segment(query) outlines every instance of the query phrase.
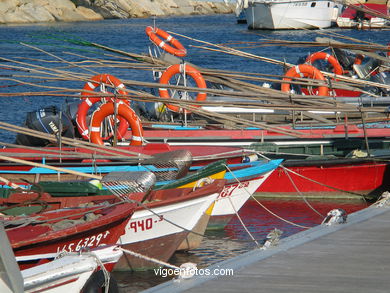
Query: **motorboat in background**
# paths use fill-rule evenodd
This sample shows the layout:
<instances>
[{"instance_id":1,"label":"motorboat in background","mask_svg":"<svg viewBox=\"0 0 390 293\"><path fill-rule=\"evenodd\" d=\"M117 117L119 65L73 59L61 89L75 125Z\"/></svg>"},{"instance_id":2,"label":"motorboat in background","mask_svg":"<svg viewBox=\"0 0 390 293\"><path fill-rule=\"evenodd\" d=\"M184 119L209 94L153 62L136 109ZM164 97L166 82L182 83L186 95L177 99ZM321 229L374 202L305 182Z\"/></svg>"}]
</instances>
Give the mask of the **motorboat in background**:
<instances>
[{"instance_id":1,"label":"motorboat in background","mask_svg":"<svg viewBox=\"0 0 390 293\"><path fill-rule=\"evenodd\" d=\"M248 6L245 10L246 17L249 29L309 29L326 28L332 26L332 20L337 19L338 9L333 1L318 0L314 1L300 0L253 0L248 2Z\"/></svg>"},{"instance_id":2,"label":"motorboat in background","mask_svg":"<svg viewBox=\"0 0 390 293\"><path fill-rule=\"evenodd\" d=\"M337 18L337 25L341 28L356 28L360 29L381 28L385 27L389 22L388 18L386 19L379 16L389 17L389 9L386 4L364 3L366 4L357 4L351 5L344 10L340 17Z\"/></svg>"}]
</instances>

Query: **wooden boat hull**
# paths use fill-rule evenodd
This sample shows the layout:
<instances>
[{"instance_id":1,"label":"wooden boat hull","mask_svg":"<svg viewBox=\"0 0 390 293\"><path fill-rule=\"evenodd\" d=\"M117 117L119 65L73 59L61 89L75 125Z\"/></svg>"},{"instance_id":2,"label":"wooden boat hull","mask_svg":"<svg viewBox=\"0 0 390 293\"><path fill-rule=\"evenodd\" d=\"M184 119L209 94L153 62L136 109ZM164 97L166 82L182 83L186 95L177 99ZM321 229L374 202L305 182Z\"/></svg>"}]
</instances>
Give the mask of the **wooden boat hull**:
<instances>
[{"instance_id":1,"label":"wooden boat hull","mask_svg":"<svg viewBox=\"0 0 390 293\"><path fill-rule=\"evenodd\" d=\"M290 172L291 181L283 169L279 168L269 176L268 180L262 184L256 192L256 196L273 196L271 197L281 196L296 197L302 195L316 197L346 197L344 196L357 197L352 193L362 194L369 198L378 196L383 191L388 190L389 177L390 173L389 164L385 162L350 163L346 164L341 162L338 164L313 164L309 166L305 164L287 167L292 171L297 173L309 179L303 178ZM310 179L320 183L320 184L310 181Z\"/></svg>"},{"instance_id":2,"label":"wooden boat hull","mask_svg":"<svg viewBox=\"0 0 390 293\"><path fill-rule=\"evenodd\" d=\"M86 284L89 279L94 273L98 273L98 269L101 264L97 261L97 257L102 262L107 270L111 271L115 263L119 260L122 255L122 251L117 249L117 246L101 246L91 252L75 253L67 254L50 262L21 271L24 281L24 288L25 292L81 292L84 287L89 285Z\"/></svg>"},{"instance_id":3,"label":"wooden boat hull","mask_svg":"<svg viewBox=\"0 0 390 293\"><path fill-rule=\"evenodd\" d=\"M97 218L92 219L80 222L79 217L69 215L80 213L87 214L88 209L78 209L58 210L41 214L37 218L45 221L49 221L50 226L29 224L25 226L8 229L7 233L19 265L21 269L32 267L47 259L51 259L60 253L65 252L76 252L86 248L93 248L102 245L115 245L119 238L124 232L124 228L134 211L135 205L125 203L101 210L104 214L96 214ZM67 222L55 222L51 220L54 217L60 218L66 217ZM54 228L54 223L61 225Z\"/></svg>"},{"instance_id":4,"label":"wooden boat hull","mask_svg":"<svg viewBox=\"0 0 390 293\"><path fill-rule=\"evenodd\" d=\"M185 238L190 230L194 229L202 216L218 196L224 185L224 180L218 192L199 197L195 197L181 202L174 202L170 205L151 205L149 210L136 210L131 220L127 223L124 234L119 239L118 244L123 245L129 248L141 248L144 255L163 261L167 261ZM115 269L122 270L144 270L158 267L159 265L144 259L132 256L126 256L126 262L122 262L115 267ZM165 243L178 244L169 252L167 246L161 244ZM146 251L145 248L146 243L150 246ZM160 250L164 248L164 253ZM154 239L158 239L157 243Z\"/></svg>"},{"instance_id":5,"label":"wooden boat hull","mask_svg":"<svg viewBox=\"0 0 390 293\"><path fill-rule=\"evenodd\" d=\"M311 141L322 140L335 140L349 138L364 138L364 132L361 126L351 125L347 127L343 125L320 127L297 127L293 130L297 131L297 137L295 137L269 130L259 129L207 129L188 130L179 128L174 130L170 129L148 129L144 131L144 135L147 140L156 143L167 142L171 147L182 146L190 147L193 146L236 146L240 147L247 146L253 143L260 142L271 142L287 144L295 144L299 142L303 144ZM366 125L366 133L368 138L381 138L390 137L390 129L379 125L371 128ZM287 131L293 128L286 126L280 126Z\"/></svg>"}]
</instances>

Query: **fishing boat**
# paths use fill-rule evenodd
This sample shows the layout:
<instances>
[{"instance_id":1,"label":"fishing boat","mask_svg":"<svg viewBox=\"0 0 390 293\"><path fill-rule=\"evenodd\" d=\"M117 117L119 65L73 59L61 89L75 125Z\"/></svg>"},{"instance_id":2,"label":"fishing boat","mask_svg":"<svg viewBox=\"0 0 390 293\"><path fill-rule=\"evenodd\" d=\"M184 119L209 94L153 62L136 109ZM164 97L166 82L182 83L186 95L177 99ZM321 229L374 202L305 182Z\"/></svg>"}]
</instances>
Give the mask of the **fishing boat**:
<instances>
[{"instance_id":1,"label":"fishing boat","mask_svg":"<svg viewBox=\"0 0 390 293\"><path fill-rule=\"evenodd\" d=\"M167 261L192 229L196 226L202 216L211 205L222 190L225 184L226 180L217 180L202 187L196 188L164 189L152 191L147 195L143 192L132 193L130 198L140 204L132 218L126 225L124 235L117 241L123 248L138 253L163 261ZM25 192L11 193L7 200L3 200L3 205L11 205L16 202L20 204L29 201L29 207L23 207L24 212L30 208L41 209L43 204L51 208L64 208L81 204L87 202L117 202L117 197L113 195L96 195L85 193L85 196L79 196L81 190L76 190L78 196L70 196L68 192L67 196L52 196L46 193L40 193L38 201L30 200L37 197L37 192ZM120 270L137 269L147 269L159 265L146 259L132 256L126 254L116 265L116 269ZM14 213L18 210L4 210L5 213ZM67 183L56 183L65 187ZM142 185L147 185L142 179ZM110 190L116 192L115 188ZM64 249L68 249L67 245Z\"/></svg>"},{"instance_id":2,"label":"fishing boat","mask_svg":"<svg viewBox=\"0 0 390 293\"><path fill-rule=\"evenodd\" d=\"M358 4L349 5L342 13L337 19L337 23L338 27L343 28L371 29L384 28L389 22L389 9L386 4L368 3Z\"/></svg>"},{"instance_id":3,"label":"fishing boat","mask_svg":"<svg viewBox=\"0 0 390 293\"><path fill-rule=\"evenodd\" d=\"M228 182L216 200L207 229L211 230L224 228L231 218L237 214L242 207L247 201L268 179L267 179L282 162L282 159L278 159L267 162L256 161L251 163L251 167L249 167L226 173L225 178Z\"/></svg>"},{"instance_id":4,"label":"fishing boat","mask_svg":"<svg viewBox=\"0 0 390 293\"><path fill-rule=\"evenodd\" d=\"M103 268L102 264L110 268L117 262L122 255L122 251L116 245L106 246L102 246L95 248L90 251L86 251L57 255L55 259L49 262L38 265L31 268L20 271L14 254L3 226L1 225L0 230L1 240L0 255L2 266L1 272L2 280L0 287L1 292L51 292L55 293L72 292L89 292L89 290L95 291L106 288L106 278L109 278L109 288L114 291L117 287L116 281L110 272Z\"/></svg>"},{"instance_id":5,"label":"fishing boat","mask_svg":"<svg viewBox=\"0 0 390 293\"><path fill-rule=\"evenodd\" d=\"M253 0L248 2L248 6L245 10L248 28L253 29L268 29L272 30L281 29L311 29L326 28L331 26L334 15L338 10L333 1L319 0L312 1L300 0L277 0L271 1Z\"/></svg>"},{"instance_id":6,"label":"fishing boat","mask_svg":"<svg viewBox=\"0 0 390 293\"><path fill-rule=\"evenodd\" d=\"M18 263L21 269L29 268L41 263L48 259L52 259L61 252L76 252L86 248L92 248L102 245L111 245L116 244L120 236L124 233L124 229L134 211L136 205L132 203L126 203L120 202L109 205L97 205L90 207L76 207L64 209L59 209L41 213L33 217L2 217L5 224L6 231L15 255L18 259Z\"/></svg>"},{"instance_id":7,"label":"fishing boat","mask_svg":"<svg viewBox=\"0 0 390 293\"><path fill-rule=\"evenodd\" d=\"M117 246L102 246L94 249L90 252L85 251L77 253L70 253L60 256L49 262L27 269L20 271L24 281L24 292L56 292L60 293L67 292L88 292L102 290L106 290L106 278L109 277L109 281L108 286L109 290L115 291L118 286L115 279L111 273L103 271L100 267L102 263L111 267L119 260L123 253Z\"/></svg>"},{"instance_id":8,"label":"fishing boat","mask_svg":"<svg viewBox=\"0 0 390 293\"><path fill-rule=\"evenodd\" d=\"M281 196L288 197L305 196L326 198L333 197L365 197L369 199L375 199L384 191L388 190L389 168L388 160L390 153L388 141L381 139L368 140L368 150L365 139L350 138L333 142L329 140L310 144L280 145L269 143L258 143L250 146L254 149L271 158L285 157L283 164L285 168L277 168L257 191L256 196Z\"/></svg>"},{"instance_id":9,"label":"fishing boat","mask_svg":"<svg viewBox=\"0 0 390 293\"><path fill-rule=\"evenodd\" d=\"M183 146L187 145L192 146L219 146L223 145L228 146L238 146L245 147L253 143L259 142L272 142L278 144L286 144L296 145L297 143L304 144L315 141L344 139L345 138L364 138L363 124L339 124L337 125L317 125L297 126L293 127L288 125L280 126L281 131L257 128L256 127L240 129L212 128L202 127L195 129L188 129L184 127L178 127L175 129L167 129L163 127L157 127L145 130L145 135L150 140L154 142L165 142L172 146ZM387 123L377 123L366 126L366 136L369 138L383 138L390 137L390 129L387 127ZM292 134L283 133L284 130Z\"/></svg>"}]
</instances>

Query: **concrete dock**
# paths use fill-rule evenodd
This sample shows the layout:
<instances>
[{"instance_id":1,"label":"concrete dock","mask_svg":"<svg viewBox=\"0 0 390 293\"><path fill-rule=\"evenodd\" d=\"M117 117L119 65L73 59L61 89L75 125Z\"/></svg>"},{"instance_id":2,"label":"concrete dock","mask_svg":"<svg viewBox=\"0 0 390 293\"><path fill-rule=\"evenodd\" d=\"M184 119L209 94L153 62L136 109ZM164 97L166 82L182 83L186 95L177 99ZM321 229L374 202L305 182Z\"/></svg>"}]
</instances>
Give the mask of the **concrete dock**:
<instances>
[{"instance_id":1,"label":"concrete dock","mask_svg":"<svg viewBox=\"0 0 390 293\"><path fill-rule=\"evenodd\" d=\"M172 280L149 289L144 292L234 292L287 292L314 293L325 292L371 292L390 292L390 207L378 207L372 206L358 212L348 215L347 223L329 226L321 225L285 238L281 240L278 246L263 250L257 249L208 267L210 273L217 269L219 273L230 269L234 270L234 276L196 276L190 279Z\"/></svg>"}]
</instances>

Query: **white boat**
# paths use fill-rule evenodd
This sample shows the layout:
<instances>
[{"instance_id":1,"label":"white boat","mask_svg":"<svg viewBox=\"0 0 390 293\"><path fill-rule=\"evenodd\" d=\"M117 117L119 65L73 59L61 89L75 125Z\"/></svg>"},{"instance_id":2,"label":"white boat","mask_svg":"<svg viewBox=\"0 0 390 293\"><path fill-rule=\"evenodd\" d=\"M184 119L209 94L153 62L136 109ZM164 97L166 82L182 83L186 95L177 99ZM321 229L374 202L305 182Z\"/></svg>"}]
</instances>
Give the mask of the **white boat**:
<instances>
[{"instance_id":1,"label":"white boat","mask_svg":"<svg viewBox=\"0 0 390 293\"><path fill-rule=\"evenodd\" d=\"M105 265L110 264L111 268L117 262L122 255L122 251L116 249L116 246L106 246L97 248L90 252L76 253L70 253L65 255L50 262L21 271L24 282L24 292L49 292L53 293L92 292L88 290L104 290L103 286L105 281L103 271L99 269L101 262ZM116 286L114 279L110 278L110 286Z\"/></svg>"},{"instance_id":2,"label":"white boat","mask_svg":"<svg viewBox=\"0 0 390 293\"><path fill-rule=\"evenodd\" d=\"M386 4L365 3L365 4L358 5L358 4L351 6L344 10L340 17L337 18L337 25L341 28L347 28L368 29L383 28L387 26L389 22L388 17L387 19L379 17L379 16L383 15L384 17L389 16L389 9ZM363 11L366 10L373 13L372 15ZM363 10L357 10L355 9L365 9Z\"/></svg>"},{"instance_id":3,"label":"white boat","mask_svg":"<svg viewBox=\"0 0 390 293\"><path fill-rule=\"evenodd\" d=\"M234 171L225 175L225 179L227 179L228 183L218 197L215 203L207 229L211 230L223 228L230 220L234 216L238 213L241 208L256 191L261 185L279 165L283 161L279 159L280 160L272 160L268 162L264 162L260 161L252 162L252 166L245 169Z\"/></svg>"},{"instance_id":4,"label":"white boat","mask_svg":"<svg viewBox=\"0 0 390 293\"><path fill-rule=\"evenodd\" d=\"M152 202L148 209L138 208L135 212L125 228L125 234L121 236L118 242L123 248L140 254L166 262L173 254L191 230L193 230L207 210L216 199L223 188L226 180L217 180L216 184L212 184L207 188L203 187L185 194L181 194L176 199L174 194L171 199ZM124 257L115 265L115 270L144 270L158 267L159 265L144 258L132 256L124 253ZM175 192L174 190L170 190L170 194ZM178 195L181 189L177 189Z\"/></svg>"},{"instance_id":5,"label":"white boat","mask_svg":"<svg viewBox=\"0 0 390 293\"><path fill-rule=\"evenodd\" d=\"M337 15L338 11L333 1L321 0L310 1L304 0L253 0L248 2L248 6L245 10L248 28L253 29L309 29L326 28L332 26L332 19L334 20Z\"/></svg>"}]
</instances>

